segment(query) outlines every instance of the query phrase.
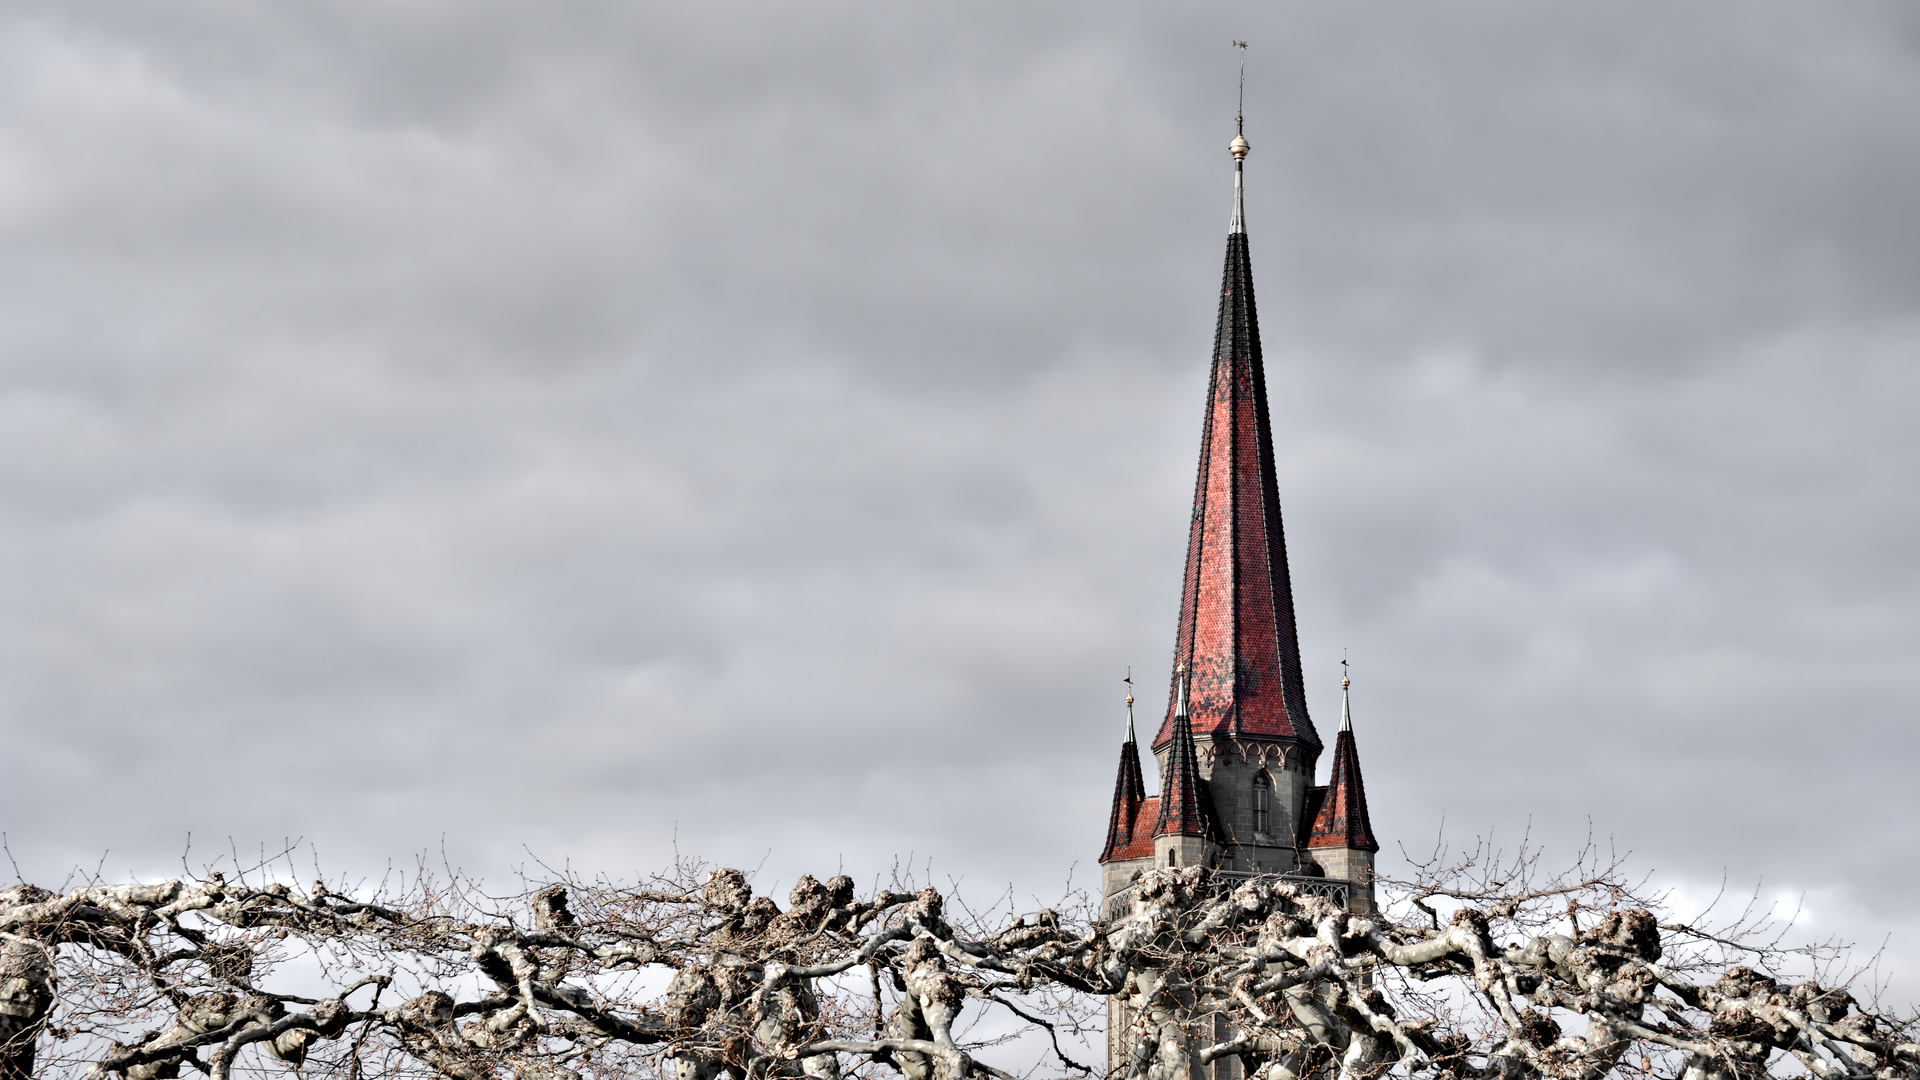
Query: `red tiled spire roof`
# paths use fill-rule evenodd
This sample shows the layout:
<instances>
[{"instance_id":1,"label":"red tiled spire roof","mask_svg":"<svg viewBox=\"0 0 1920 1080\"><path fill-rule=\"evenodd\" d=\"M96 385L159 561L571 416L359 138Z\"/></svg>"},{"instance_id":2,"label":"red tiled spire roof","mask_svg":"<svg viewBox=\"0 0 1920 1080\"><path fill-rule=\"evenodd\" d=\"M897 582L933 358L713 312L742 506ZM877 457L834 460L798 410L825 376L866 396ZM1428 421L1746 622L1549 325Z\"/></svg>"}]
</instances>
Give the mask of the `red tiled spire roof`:
<instances>
[{"instance_id":1,"label":"red tiled spire roof","mask_svg":"<svg viewBox=\"0 0 1920 1080\"><path fill-rule=\"evenodd\" d=\"M1331 776L1306 841L1307 848L1345 848L1377 852L1380 848L1372 833L1361 771L1346 701L1346 680L1343 679L1342 723L1336 739Z\"/></svg>"},{"instance_id":2,"label":"red tiled spire roof","mask_svg":"<svg viewBox=\"0 0 1920 1080\"><path fill-rule=\"evenodd\" d=\"M1191 673L1191 726L1201 736L1232 734L1298 739L1317 751L1321 745L1305 706L1247 241L1241 222L1239 167L1236 163L1236 206L1227 251L1174 659ZM1174 735L1171 713L1153 743L1156 751Z\"/></svg>"},{"instance_id":3,"label":"red tiled spire roof","mask_svg":"<svg viewBox=\"0 0 1920 1080\"><path fill-rule=\"evenodd\" d=\"M1130 838L1124 845L1114 846L1110 843L1109 848L1102 854L1101 862L1153 858L1155 854L1152 831L1158 817L1159 797L1150 795L1134 809L1127 833Z\"/></svg>"},{"instance_id":4,"label":"red tiled spire roof","mask_svg":"<svg viewBox=\"0 0 1920 1080\"><path fill-rule=\"evenodd\" d=\"M1210 796L1199 776L1197 753L1188 714L1186 680L1180 679L1172 725L1171 746L1162 778L1157 817L1152 836L1172 835L1205 837L1213 834Z\"/></svg>"},{"instance_id":5,"label":"red tiled spire roof","mask_svg":"<svg viewBox=\"0 0 1920 1080\"><path fill-rule=\"evenodd\" d=\"M1126 699L1128 714L1126 736L1121 749L1120 763L1114 794L1107 841L1099 860L1103 863L1120 858L1141 857L1121 854L1134 846L1136 829L1139 823L1141 807L1149 801L1145 794L1141 762L1138 753L1132 714L1133 697L1130 692ZM1152 855L1150 839L1142 829L1142 837L1148 840L1146 855Z\"/></svg>"}]
</instances>

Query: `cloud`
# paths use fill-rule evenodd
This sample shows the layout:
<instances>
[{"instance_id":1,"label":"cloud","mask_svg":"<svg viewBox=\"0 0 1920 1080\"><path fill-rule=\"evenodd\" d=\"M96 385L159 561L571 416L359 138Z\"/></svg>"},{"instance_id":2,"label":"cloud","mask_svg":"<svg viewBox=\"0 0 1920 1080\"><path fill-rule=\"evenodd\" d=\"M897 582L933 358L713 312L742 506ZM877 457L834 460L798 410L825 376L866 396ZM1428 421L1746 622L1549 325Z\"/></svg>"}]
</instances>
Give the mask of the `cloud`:
<instances>
[{"instance_id":1,"label":"cloud","mask_svg":"<svg viewBox=\"0 0 1920 1080\"><path fill-rule=\"evenodd\" d=\"M1898 861L1916 681L1912 360L1919 341L1913 13L1893 4L1524 7L1486 2L1372 18L1370 8L977 7L951 12L764 4L649 12L609 5L334 5L303 11L242 2L17 9L0 24L0 558L0 719L8 740L0 816L27 875L49 881L74 862L164 874L181 853L307 837L329 865L370 868L428 849L489 873L536 854L623 873L664 863L673 846L784 876L841 863L870 874L911 853L970 880L1042 895L1091 876L1129 664L1152 686L1168 656L1227 207L1232 37L1249 38L1249 212L1310 698L1330 715L1333 663L1348 648L1375 820L1389 841L1528 827L1562 851L1593 827L1688 889L1721 876L1815 890L1844 926L1914 926L1910 872Z\"/></svg>"}]
</instances>

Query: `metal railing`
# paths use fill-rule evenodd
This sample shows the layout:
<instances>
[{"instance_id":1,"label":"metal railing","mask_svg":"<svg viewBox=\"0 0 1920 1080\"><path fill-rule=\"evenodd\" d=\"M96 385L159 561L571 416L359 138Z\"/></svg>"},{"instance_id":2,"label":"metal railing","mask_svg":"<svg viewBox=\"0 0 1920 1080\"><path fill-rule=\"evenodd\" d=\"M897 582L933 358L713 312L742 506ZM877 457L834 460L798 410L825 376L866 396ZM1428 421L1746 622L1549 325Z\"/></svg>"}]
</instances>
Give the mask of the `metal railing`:
<instances>
[{"instance_id":1,"label":"metal railing","mask_svg":"<svg viewBox=\"0 0 1920 1080\"><path fill-rule=\"evenodd\" d=\"M1217 894L1224 894L1244 881L1254 878L1263 878L1291 885L1300 893L1325 897L1336 906L1343 909L1349 908L1352 883L1344 880L1296 875L1214 870L1210 878ZM1105 918L1115 918L1128 913L1133 885L1128 884L1106 898L1103 913Z\"/></svg>"}]
</instances>

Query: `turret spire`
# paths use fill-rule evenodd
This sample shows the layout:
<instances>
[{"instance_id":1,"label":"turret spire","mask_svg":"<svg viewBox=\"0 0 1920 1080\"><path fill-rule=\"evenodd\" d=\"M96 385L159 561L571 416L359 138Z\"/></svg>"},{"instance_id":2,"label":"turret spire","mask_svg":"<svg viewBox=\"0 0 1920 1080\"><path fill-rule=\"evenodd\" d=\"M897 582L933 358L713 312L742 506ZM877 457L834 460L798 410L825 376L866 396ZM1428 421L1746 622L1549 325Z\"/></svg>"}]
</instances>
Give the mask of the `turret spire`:
<instances>
[{"instance_id":1,"label":"turret spire","mask_svg":"<svg viewBox=\"0 0 1920 1080\"><path fill-rule=\"evenodd\" d=\"M1376 853L1380 848L1371 830L1370 819L1351 721L1348 703L1350 680L1344 673L1347 662L1343 659L1342 693L1343 697L1342 724L1336 739L1334 758L1328 787L1310 828L1306 846L1311 849L1346 849Z\"/></svg>"},{"instance_id":2,"label":"turret spire","mask_svg":"<svg viewBox=\"0 0 1920 1080\"><path fill-rule=\"evenodd\" d=\"M1101 862L1152 855L1151 841L1145 830L1146 823L1141 820L1151 801L1146 798L1141 764L1135 735L1132 708L1134 700L1129 669L1128 677L1123 680L1129 689L1126 695L1127 723L1111 810L1107 842L1100 859Z\"/></svg>"},{"instance_id":3,"label":"turret spire","mask_svg":"<svg viewBox=\"0 0 1920 1080\"><path fill-rule=\"evenodd\" d=\"M1163 770L1157 820L1153 832L1155 838L1169 835L1203 837L1212 835L1210 798L1203 789L1198 766L1198 757L1188 710L1187 672L1183 666L1176 672L1177 698L1173 720L1172 744Z\"/></svg>"}]
</instances>

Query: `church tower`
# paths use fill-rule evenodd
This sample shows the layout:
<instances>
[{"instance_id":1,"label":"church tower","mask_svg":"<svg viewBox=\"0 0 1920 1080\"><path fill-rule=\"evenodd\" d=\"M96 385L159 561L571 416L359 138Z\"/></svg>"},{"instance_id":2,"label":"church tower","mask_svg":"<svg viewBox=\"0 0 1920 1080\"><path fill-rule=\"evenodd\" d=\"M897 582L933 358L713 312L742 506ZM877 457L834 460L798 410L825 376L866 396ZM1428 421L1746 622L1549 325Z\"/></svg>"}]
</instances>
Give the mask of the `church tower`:
<instances>
[{"instance_id":1,"label":"church tower","mask_svg":"<svg viewBox=\"0 0 1920 1080\"><path fill-rule=\"evenodd\" d=\"M1363 912L1373 909L1373 837L1345 700L1330 782L1318 788L1312 782L1324 744L1307 714L1245 223L1243 171L1250 144L1238 132L1229 147L1235 162L1233 199L1167 708L1151 747L1159 768L1158 796L1147 797L1128 694L1128 719L1101 865L1107 912L1122 913L1133 876L1147 867L1206 865L1230 879L1281 874Z\"/></svg>"}]
</instances>

